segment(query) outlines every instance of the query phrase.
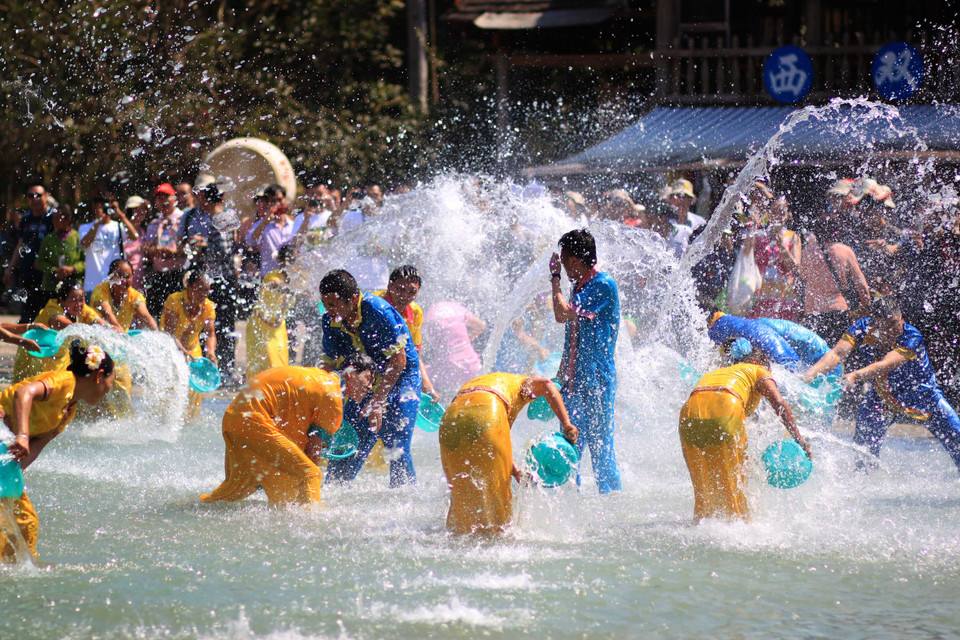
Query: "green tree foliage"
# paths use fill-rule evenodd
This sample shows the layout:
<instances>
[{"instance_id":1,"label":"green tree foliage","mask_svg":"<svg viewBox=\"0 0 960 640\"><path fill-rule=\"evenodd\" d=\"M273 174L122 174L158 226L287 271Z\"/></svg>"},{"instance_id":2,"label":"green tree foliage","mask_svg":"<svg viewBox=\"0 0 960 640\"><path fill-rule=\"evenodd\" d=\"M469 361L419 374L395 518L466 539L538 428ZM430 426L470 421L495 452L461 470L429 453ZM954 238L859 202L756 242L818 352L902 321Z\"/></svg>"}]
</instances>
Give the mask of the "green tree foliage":
<instances>
[{"instance_id":1,"label":"green tree foliage","mask_svg":"<svg viewBox=\"0 0 960 640\"><path fill-rule=\"evenodd\" d=\"M145 189L159 180L192 174L206 153L224 140L243 135L261 136L282 147L302 176L336 179L341 182L411 178L409 167L423 166L422 122L405 94L402 52L393 41L403 42L403 0L167 0L151 2L140 0L21 1L0 3L0 134L8 150L0 158L0 178L9 194L28 175L41 175L58 195L74 201L107 182L126 193Z\"/></svg>"}]
</instances>

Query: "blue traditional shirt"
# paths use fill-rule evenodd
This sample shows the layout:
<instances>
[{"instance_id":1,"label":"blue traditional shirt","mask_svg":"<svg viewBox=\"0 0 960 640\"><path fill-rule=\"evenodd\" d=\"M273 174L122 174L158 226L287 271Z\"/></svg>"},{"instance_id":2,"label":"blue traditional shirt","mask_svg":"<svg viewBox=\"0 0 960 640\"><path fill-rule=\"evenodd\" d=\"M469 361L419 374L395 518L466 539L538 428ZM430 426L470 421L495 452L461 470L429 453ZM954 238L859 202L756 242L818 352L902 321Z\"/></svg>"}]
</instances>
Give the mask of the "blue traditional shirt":
<instances>
[{"instance_id":1,"label":"blue traditional shirt","mask_svg":"<svg viewBox=\"0 0 960 640\"><path fill-rule=\"evenodd\" d=\"M404 319L391 304L382 298L364 292L360 295L357 324L351 328L332 317L330 313L325 313L322 319L324 360L339 369L349 357L355 355L365 355L372 361L378 375L384 375L389 359L402 350L406 355L406 366L394 389L411 386L419 391L421 385L418 354Z\"/></svg>"},{"instance_id":2,"label":"blue traditional shirt","mask_svg":"<svg viewBox=\"0 0 960 640\"><path fill-rule=\"evenodd\" d=\"M772 328L756 320L716 312L709 321L708 337L717 344L723 345L730 340L738 338L746 338L754 348L763 352L774 362L793 370L799 369L801 364L800 357L788 341Z\"/></svg>"},{"instance_id":3,"label":"blue traditional shirt","mask_svg":"<svg viewBox=\"0 0 960 640\"><path fill-rule=\"evenodd\" d=\"M885 375L874 379L874 389L888 409L915 419L923 420L929 417L927 412L930 406L938 401L942 393L935 378L935 373L927 353L923 336L917 328L905 322L903 331L897 339L893 349L905 357L907 361ZM851 343L855 349L861 350L871 363L881 360L891 349L880 344L870 329L872 321L871 317L863 317L850 326L841 339Z\"/></svg>"},{"instance_id":4,"label":"blue traditional shirt","mask_svg":"<svg viewBox=\"0 0 960 640\"><path fill-rule=\"evenodd\" d=\"M563 355L560 367L560 374L566 386L580 387L601 385L616 386L615 348L620 324L620 302L617 284L609 274L599 271L583 284L576 286L569 301L576 313L576 318L565 323L565 338Z\"/></svg>"}]
</instances>

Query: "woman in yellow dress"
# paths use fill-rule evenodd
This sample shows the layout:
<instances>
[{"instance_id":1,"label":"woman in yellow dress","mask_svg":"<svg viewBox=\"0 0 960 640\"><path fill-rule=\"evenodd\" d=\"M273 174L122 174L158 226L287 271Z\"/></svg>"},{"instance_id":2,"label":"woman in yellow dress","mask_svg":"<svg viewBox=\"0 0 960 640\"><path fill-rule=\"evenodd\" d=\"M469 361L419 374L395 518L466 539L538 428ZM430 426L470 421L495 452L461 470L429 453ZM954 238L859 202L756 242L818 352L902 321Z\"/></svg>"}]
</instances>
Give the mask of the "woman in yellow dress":
<instances>
[{"instance_id":1,"label":"woman in yellow dress","mask_svg":"<svg viewBox=\"0 0 960 640\"><path fill-rule=\"evenodd\" d=\"M92 405L98 404L110 390L114 381L114 362L99 346L84 346L79 339L74 339L68 349L69 364L66 369L42 373L14 384L0 392L0 409L4 423L15 435L15 441L8 449L25 471L46 445L66 428L75 415L77 399ZM35 509L25 492L16 502L14 509L16 521L32 555L36 558L39 532L39 522ZM5 536L0 533L0 545L4 559L14 558L15 549Z\"/></svg>"},{"instance_id":2,"label":"woman in yellow dress","mask_svg":"<svg viewBox=\"0 0 960 640\"><path fill-rule=\"evenodd\" d=\"M158 327L156 321L148 311L144 295L132 287L133 272L129 262L123 259L117 259L112 262L109 268L108 279L93 288L90 304L111 326L124 333L134 327L135 320L137 326L156 331Z\"/></svg>"},{"instance_id":3,"label":"woman in yellow dress","mask_svg":"<svg viewBox=\"0 0 960 640\"><path fill-rule=\"evenodd\" d=\"M177 346L188 360L199 358L205 353L207 358L216 363L215 306L208 298L210 290L210 280L201 270L194 270L186 273L184 290L170 295L165 302L161 319L160 328L172 336ZM202 396L190 390L190 401L188 417L195 417L199 411ZM201 350L201 335L204 335L204 346Z\"/></svg>"},{"instance_id":4,"label":"woman in yellow dress","mask_svg":"<svg viewBox=\"0 0 960 640\"><path fill-rule=\"evenodd\" d=\"M570 420L559 391L553 383L546 378L507 373L490 373L473 378L462 386L444 414L439 431L441 461L450 491L450 505L446 521L447 530L457 534L498 535L505 529L512 517L512 499L511 476L519 482L522 476L513 462L510 430L521 409L535 398L544 396L559 420L565 437L572 443L576 443L579 433Z\"/></svg>"},{"instance_id":5,"label":"woman in yellow dress","mask_svg":"<svg viewBox=\"0 0 960 640\"><path fill-rule=\"evenodd\" d=\"M263 277L257 302L247 322L246 333L247 379L251 379L257 374L267 369L288 365L289 360L287 331L285 321L293 302L293 297L289 287L289 278L286 268L294 256L293 246L289 245L282 246L277 255L277 260L280 268L269 272Z\"/></svg>"},{"instance_id":6,"label":"woman in yellow dress","mask_svg":"<svg viewBox=\"0 0 960 640\"><path fill-rule=\"evenodd\" d=\"M336 374L315 368L280 366L263 372L248 380L247 386L235 398L224 413L222 424L225 446L225 480L213 491L200 496L201 502L238 501L250 496L259 487L263 488L271 505L290 503L321 503L322 474L318 466L322 445L320 430L332 436L341 426L343 414L343 394L340 377ZM371 371L351 372L345 375L346 394L357 401L362 399L370 387Z\"/></svg>"},{"instance_id":7,"label":"woman in yellow dress","mask_svg":"<svg viewBox=\"0 0 960 640\"><path fill-rule=\"evenodd\" d=\"M35 323L60 331L73 323L107 325L96 311L86 304L81 279L68 279L60 282L57 288L56 298L50 299L35 318ZM26 348L20 347L15 357L12 381L17 382L45 371L62 370L69 364L69 355L66 349L61 349L57 356L52 358L37 358L28 354Z\"/></svg>"},{"instance_id":8,"label":"woman in yellow dress","mask_svg":"<svg viewBox=\"0 0 960 640\"><path fill-rule=\"evenodd\" d=\"M744 491L745 483L744 467L747 447L745 420L755 412L762 397L769 402L792 437L810 455L810 448L797 429L790 407L786 404L769 370L769 361L759 349L754 349L742 360L732 365L715 370L701 377L681 411L679 422L679 435L684 458L688 468L694 490L694 521L698 522L705 518L749 519L749 509Z\"/></svg>"},{"instance_id":9,"label":"woman in yellow dress","mask_svg":"<svg viewBox=\"0 0 960 640\"><path fill-rule=\"evenodd\" d=\"M93 288L90 304L116 331L125 333L135 325L157 331L157 322L148 311L144 295L132 287L133 273L130 263L125 258L112 261L108 271L108 278ZM128 364L118 364L116 368L114 392L103 403L104 411L115 417L130 413L132 409L131 395L132 391L132 376Z\"/></svg>"}]
</instances>

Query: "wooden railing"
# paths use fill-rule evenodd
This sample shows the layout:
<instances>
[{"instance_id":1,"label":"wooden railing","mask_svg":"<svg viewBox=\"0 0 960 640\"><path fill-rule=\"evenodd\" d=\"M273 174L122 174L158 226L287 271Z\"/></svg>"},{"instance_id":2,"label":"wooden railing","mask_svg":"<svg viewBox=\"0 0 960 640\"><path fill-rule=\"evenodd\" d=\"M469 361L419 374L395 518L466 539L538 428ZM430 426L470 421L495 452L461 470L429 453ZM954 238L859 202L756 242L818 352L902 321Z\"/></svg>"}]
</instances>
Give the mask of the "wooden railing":
<instances>
[{"instance_id":1,"label":"wooden railing","mask_svg":"<svg viewBox=\"0 0 960 640\"><path fill-rule=\"evenodd\" d=\"M757 46L749 37L743 42L736 36L732 36L728 47L723 36L693 36L675 40L672 48L655 51L654 56L657 78L658 98L666 102L696 104L755 103L772 103L764 87L762 72L767 56L779 45ZM848 35L835 40L828 35L824 40L835 44L803 47L811 58L814 70L813 86L806 100L816 101L835 96L871 95L873 91L871 75L872 60L879 47L892 40L904 40L917 46L924 56L927 71L924 83L924 98L956 101L960 92L960 67L955 60L951 66L943 53L921 38L892 36L883 38L876 34L867 41L863 36L854 40Z\"/></svg>"}]
</instances>

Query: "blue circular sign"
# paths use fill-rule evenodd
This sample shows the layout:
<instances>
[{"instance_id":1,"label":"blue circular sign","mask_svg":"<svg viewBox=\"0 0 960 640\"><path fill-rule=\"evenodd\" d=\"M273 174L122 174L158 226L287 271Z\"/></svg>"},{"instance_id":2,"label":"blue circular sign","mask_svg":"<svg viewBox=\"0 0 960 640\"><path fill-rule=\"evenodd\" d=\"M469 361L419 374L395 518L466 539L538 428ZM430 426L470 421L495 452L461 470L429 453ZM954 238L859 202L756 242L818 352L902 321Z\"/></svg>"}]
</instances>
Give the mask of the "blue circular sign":
<instances>
[{"instance_id":1,"label":"blue circular sign","mask_svg":"<svg viewBox=\"0 0 960 640\"><path fill-rule=\"evenodd\" d=\"M783 103L794 103L803 99L809 92L812 86L813 76L813 67L811 59L802 48L791 45L787 45L774 50L765 61L763 72L763 80L766 91L777 101Z\"/></svg>"},{"instance_id":2,"label":"blue circular sign","mask_svg":"<svg viewBox=\"0 0 960 640\"><path fill-rule=\"evenodd\" d=\"M872 63L872 75L874 86L881 97L888 100L901 100L911 97L921 86L924 74L924 67L922 57L914 47L904 42L893 42L885 45L877 51Z\"/></svg>"}]
</instances>

